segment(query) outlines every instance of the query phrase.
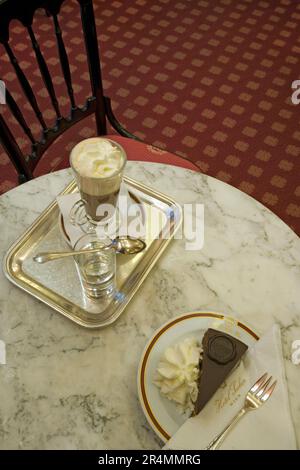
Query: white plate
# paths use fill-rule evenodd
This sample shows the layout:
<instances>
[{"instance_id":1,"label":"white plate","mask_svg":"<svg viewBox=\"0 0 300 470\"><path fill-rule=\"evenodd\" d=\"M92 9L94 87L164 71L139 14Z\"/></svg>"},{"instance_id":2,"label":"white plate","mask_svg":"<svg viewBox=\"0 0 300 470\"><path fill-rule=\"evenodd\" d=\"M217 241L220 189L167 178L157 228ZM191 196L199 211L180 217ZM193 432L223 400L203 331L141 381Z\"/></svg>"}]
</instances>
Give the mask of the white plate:
<instances>
[{"instance_id":1,"label":"white plate","mask_svg":"<svg viewBox=\"0 0 300 470\"><path fill-rule=\"evenodd\" d=\"M156 331L147 344L142 355L138 371L138 393L140 402L145 415L150 425L157 435L165 442L175 433L184 422L186 418L180 414L175 404L171 402L160 394L159 389L153 384L153 380L158 363L162 355L166 348L185 338L193 336L201 342L204 332L209 328L213 328L227 333L242 341L249 346L255 343L259 338L258 334L253 331L249 326L233 318L220 313L212 312L191 312L172 319L163 325Z\"/></svg>"}]
</instances>

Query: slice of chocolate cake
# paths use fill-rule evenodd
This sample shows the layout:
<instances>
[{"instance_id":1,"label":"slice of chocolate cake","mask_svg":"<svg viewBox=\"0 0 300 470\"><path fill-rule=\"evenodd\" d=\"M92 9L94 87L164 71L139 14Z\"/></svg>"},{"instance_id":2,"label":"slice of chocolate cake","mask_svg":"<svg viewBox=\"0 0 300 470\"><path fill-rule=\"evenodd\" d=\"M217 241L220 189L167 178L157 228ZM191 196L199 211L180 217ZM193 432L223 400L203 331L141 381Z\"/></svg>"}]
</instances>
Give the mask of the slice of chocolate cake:
<instances>
[{"instance_id":1,"label":"slice of chocolate cake","mask_svg":"<svg viewBox=\"0 0 300 470\"><path fill-rule=\"evenodd\" d=\"M214 329L208 329L205 333L202 342L203 354L201 358L200 365L201 372L198 381L198 394L194 408L194 415L198 414L203 408L224 381L229 374L239 362L241 358L248 348L248 346L230 335Z\"/></svg>"}]
</instances>

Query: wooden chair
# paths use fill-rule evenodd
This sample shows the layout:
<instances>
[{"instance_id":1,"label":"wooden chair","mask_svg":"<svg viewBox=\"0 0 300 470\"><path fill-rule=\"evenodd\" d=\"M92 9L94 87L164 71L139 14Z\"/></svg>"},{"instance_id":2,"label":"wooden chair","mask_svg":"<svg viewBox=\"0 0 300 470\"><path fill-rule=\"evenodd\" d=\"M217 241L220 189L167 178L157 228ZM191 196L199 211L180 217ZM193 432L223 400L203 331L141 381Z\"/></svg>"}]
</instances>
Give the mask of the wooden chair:
<instances>
[{"instance_id":1,"label":"wooden chair","mask_svg":"<svg viewBox=\"0 0 300 470\"><path fill-rule=\"evenodd\" d=\"M92 95L88 97L84 106L80 107L76 103L72 85L72 79L69 61L59 21L59 14L61 6L65 0L28 0L21 2L17 0L1 0L0 5L0 41L4 47L22 90L28 101L41 127L41 135L39 139L34 138L30 126L26 121L21 110L9 90L6 88L6 103L14 117L21 127L31 144L31 152L28 156L23 154L14 136L2 115L0 113L0 140L17 171L20 184L33 178L35 169L42 156L52 143L63 133L72 126L88 116L94 114L96 125L96 134L100 136L107 135L107 120L123 139L118 136L118 141L126 147L132 149L132 140L128 147L127 138L140 140L125 129L116 118L111 108L111 99L103 94L101 71L94 13L92 0L78 0L81 14L81 19L90 78ZM55 123L48 128L31 86L14 53L9 43L9 24L12 19L18 19L27 30L30 38L36 61L56 115ZM42 53L32 27L33 19L36 9L44 9L53 23L54 34L56 38L58 56L70 103L70 111L66 117L61 114L53 83L47 63ZM165 152L161 161L197 170L196 166L183 158ZM139 143L138 148L140 153L144 153L150 147ZM132 155L138 160L138 153L131 150Z\"/></svg>"}]
</instances>

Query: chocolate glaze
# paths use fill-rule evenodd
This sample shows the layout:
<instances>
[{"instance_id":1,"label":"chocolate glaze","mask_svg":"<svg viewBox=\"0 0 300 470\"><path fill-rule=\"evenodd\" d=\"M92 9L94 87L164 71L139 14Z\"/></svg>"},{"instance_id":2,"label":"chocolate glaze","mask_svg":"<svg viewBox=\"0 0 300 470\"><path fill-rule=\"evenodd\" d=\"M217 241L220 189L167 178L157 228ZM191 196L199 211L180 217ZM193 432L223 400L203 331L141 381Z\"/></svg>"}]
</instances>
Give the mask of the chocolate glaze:
<instances>
[{"instance_id":1,"label":"chocolate glaze","mask_svg":"<svg viewBox=\"0 0 300 470\"><path fill-rule=\"evenodd\" d=\"M248 347L247 345L233 337L225 333L212 329L208 329L204 335L202 342L203 352L203 356L201 362L201 373L198 380L198 395L195 403L194 414L198 414L203 408L232 370L238 363Z\"/></svg>"}]
</instances>

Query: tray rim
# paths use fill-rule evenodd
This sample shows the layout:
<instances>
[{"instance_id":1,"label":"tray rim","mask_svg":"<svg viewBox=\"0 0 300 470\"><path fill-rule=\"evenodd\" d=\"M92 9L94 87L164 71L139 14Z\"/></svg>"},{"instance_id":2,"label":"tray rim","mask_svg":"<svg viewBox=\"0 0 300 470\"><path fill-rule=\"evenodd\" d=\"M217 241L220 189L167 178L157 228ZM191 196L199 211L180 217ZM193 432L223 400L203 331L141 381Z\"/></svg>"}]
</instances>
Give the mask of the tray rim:
<instances>
[{"instance_id":1,"label":"tray rim","mask_svg":"<svg viewBox=\"0 0 300 470\"><path fill-rule=\"evenodd\" d=\"M183 217L181 205L169 196L138 181L124 175L123 180L134 188L143 192L147 195L163 201L164 203L177 208L178 212L177 221L170 237L162 239L162 241L151 261L144 270L140 278L128 295L123 305L114 312L111 316L101 319L97 322L92 322L76 317L70 312L52 299L49 296L58 298L71 304L72 302L62 296L58 293L48 288L27 274L25 275L22 269L18 275L14 275L13 270L11 266L16 253L21 247L30 237L36 228L45 220L57 204L56 198L50 203L15 242L10 246L3 260L2 266L4 274L8 280L21 289L69 319L74 323L89 329L96 329L103 328L112 324L119 318L146 278L179 229L181 225ZM76 183L74 179L57 195L59 196L71 193L76 187ZM85 311L82 307L76 305L77 309ZM40 288L39 290L32 284L38 284Z\"/></svg>"}]
</instances>

